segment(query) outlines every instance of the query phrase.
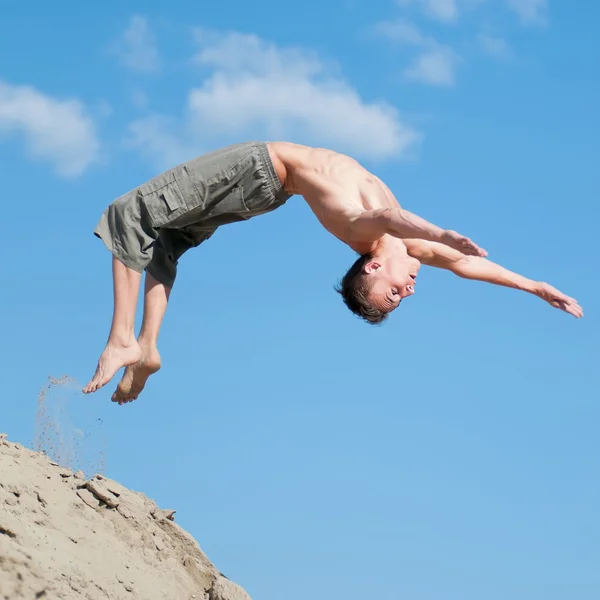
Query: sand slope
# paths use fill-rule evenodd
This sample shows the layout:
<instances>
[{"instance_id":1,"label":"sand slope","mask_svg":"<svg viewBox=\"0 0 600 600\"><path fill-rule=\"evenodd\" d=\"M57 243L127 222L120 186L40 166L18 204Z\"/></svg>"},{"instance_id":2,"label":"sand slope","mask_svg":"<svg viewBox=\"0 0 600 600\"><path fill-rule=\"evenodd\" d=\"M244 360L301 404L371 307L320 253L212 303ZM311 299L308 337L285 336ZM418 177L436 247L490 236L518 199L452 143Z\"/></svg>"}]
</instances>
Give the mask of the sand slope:
<instances>
[{"instance_id":1,"label":"sand slope","mask_svg":"<svg viewBox=\"0 0 600 600\"><path fill-rule=\"evenodd\" d=\"M246 592L223 576L206 557L195 540L174 522L173 511L162 510L142 494L131 491L111 480L97 475L87 481L82 475L60 467L44 455L7 441L5 435L0 435L0 600L14 600L44 598L50 600L88 599L93 600L251 600Z\"/></svg>"}]
</instances>

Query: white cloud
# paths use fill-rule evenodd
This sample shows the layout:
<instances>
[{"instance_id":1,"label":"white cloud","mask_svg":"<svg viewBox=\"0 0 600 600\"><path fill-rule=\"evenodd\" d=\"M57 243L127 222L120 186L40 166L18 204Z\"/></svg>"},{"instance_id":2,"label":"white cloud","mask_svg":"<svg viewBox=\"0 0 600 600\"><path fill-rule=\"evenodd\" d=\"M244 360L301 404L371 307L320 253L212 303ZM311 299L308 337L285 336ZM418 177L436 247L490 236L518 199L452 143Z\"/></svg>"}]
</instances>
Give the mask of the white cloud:
<instances>
[{"instance_id":1,"label":"white cloud","mask_svg":"<svg viewBox=\"0 0 600 600\"><path fill-rule=\"evenodd\" d=\"M488 54L496 58L504 60L509 58L513 55L507 42L504 38L498 37L483 33L478 35L478 41L482 49Z\"/></svg>"},{"instance_id":2,"label":"white cloud","mask_svg":"<svg viewBox=\"0 0 600 600\"><path fill-rule=\"evenodd\" d=\"M458 66L462 63L462 59L449 45L441 44L434 38L422 32L413 24L403 19L380 22L371 28L370 32L393 43L420 48L421 52L404 71L404 79L431 85L449 87L455 84ZM492 4L486 0L396 0L396 4L403 9L411 8L439 21L446 23L454 22L464 12L476 10L486 4ZM505 0L504 4L518 15L523 24L545 24L548 0ZM481 32L477 37L477 41L482 51L500 60L512 59L513 53L506 39Z\"/></svg>"},{"instance_id":3,"label":"white cloud","mask_svg":"<svg viewBox=\"0 0 600 600\"><path fill-rule=\"evenodd\" d=\"M547 6L547 0L507 0L509 7L517 13L523 23L530 24L540 24L544 23Z\"/></svg>"},{"instance_id":4,"label":"white cloud","mask_svg":"<svg viewBox=\"0 0 600 600\"><path fill-rule=\"evenodd\" d=\"M83 173L91 164L99 159L99 146L93 121L80 101L73 99L60 100L50 97L30 86L17 86L0 81L0 139L19 134L24 138L29 155L34 159L52 164L60 176L67 177L75 177Z\"/></svg>"},{"instance_id":5,"label":"white cloud","mask_svg":"<svg viewBox=\"0 0 600 600\"><path fill-rule=\"evenodd\" d=\"M125 144L130 148L138 150L142 156L150 161L159 169L167 169L188 160L204 149L201 145L194 141L188 123L179 123L176 119L159 115L155 115L137 120L130 124L128 137Z\"/></svg>"},{"instance_id":6,"label":"white cloud","mask_svg":"<svg viewBox=\"0 0 600 600\"><path fill-rule=\"evenodd\" d=\"M436 20L444 22L453 22L457 17L459 12L457 2L457 0L397 0L397 2L400 6L404 6L415 3L420 5L424 13Z\"/></svg>"},{"instance_id":7,"label":"white cloud","mask_svg":"<svg viewBox=\"0 0 600 600\"><path fill-rule=\"evenodd\" d=\"M333 65L328 65L314 53L296 48L281 48L256 36L232 32L219 33L198 29L195 33L198 51L194 61L207 74L200 85L188 93L186 115L178 128L164 118L155 116L132 123L130 143L153 155L158 164L164 166L207 147L249 139L287 140L330 147L357 157L377 160L402 157L419 139L419 134L400 120L397 109L382 101L365 101L341 76Z\"/></svg>"},{"instance_id":8,"label":"white cloud","mask_svg":"<svg viewBox=\"0 0 600 600\"><path fill-rule=\"evenodd\" d=\"M451 23L456 21L462 12L475 9L486 3L488 0L396 0L396 4L402 8L414 7L418 9L425 15L435 20L445 23ZM506 0L507 6L519 16L521 21L526 24L543 24L545 21L545 15L547 8L548 0Z\"/></svg>"},{"instance_id":9,"label":"white cloud","mask_svg":"<svg viewBox=\"0 0 600 600\"><path fill-rule=\"evenodd\" d=\"M160 59L155 38L145 17L134 15L131 19L128 27L114 43L111 48L112 52L117 56L122 64L133 70L145 73L150 73L157 72L160 68Z\"/></svg>"},{"instance_id":10,"label":"white cloud","mask_svg":"<svg viewBox=\"0 0 600 600\"><path fill-rule=\"evenodd\" d=\"M424 0L425 10L429 15L438 20L447 22L455 20L458 14L458 8L455 0Z\"/></svg>"},{"instance_id":11,"label":"white cloud","mask_svg":"<svg viewBox=\"0 0 600 600\"><path fill-rule=\"evenodd\" d=\"M419 46L429 43L435 43L435 41L423 35L419 29L407 21L400 20L394 21L386 21L376 24L374 28L374 33L378 34L393 42L410 45Z\"/></svg>"},{"instance_id":12,"label":"white cloud","mask_svg":"<svg viewBox=\"0 0 600 600\"><path fill-rule=\"evenodd\" d=\"M452 87L455 83L455 71L459 60L456 54L448 47L438 47L424 52L414 60L412 64L405 69L404 75L407 80L414 81L440 87Z\"/></svg>"},{"instance_id":13,"label":"white cloud","mask_svg":"<svg viewBox=\"0 0 600 600\"><path fill-rule=\"evenodd\" d=\"M374 28L374 32L385 37L392 42L422 48L422 51L404 71L404 77L408 80L436 86L450 87L454 85L456 77L456 70L460 61L459 57L450 46L440 44L433 38L425 35L415 26L403 20L380 22Z\"/></svg>"}]
</instances>

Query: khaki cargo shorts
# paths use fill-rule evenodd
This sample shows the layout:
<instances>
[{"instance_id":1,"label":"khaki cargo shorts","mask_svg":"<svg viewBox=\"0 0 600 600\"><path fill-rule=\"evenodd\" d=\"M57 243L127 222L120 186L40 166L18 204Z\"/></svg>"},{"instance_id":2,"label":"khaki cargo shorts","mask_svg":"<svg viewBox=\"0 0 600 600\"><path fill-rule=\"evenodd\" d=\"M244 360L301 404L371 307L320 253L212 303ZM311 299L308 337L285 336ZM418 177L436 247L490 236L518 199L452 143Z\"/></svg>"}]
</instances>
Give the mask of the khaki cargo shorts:
<instances>
[{"instance_id":1,"label":"khaki cargo shorts","mask_svg":"<svg viewBox=\"0 0 600 600\"><path fill-rule=\"evenodd\" d=\"M197 246L211 237L218 227L269 212L284 204L290 196L283 188L273 166L266 142L249 142L230 146L205 154L161 174L117 199L104 211L94 231L114 256L128 267L140 273L146 270L159 282L171 288L176 277L178 260L188 249Z\"/></svg>"}]
</instances>

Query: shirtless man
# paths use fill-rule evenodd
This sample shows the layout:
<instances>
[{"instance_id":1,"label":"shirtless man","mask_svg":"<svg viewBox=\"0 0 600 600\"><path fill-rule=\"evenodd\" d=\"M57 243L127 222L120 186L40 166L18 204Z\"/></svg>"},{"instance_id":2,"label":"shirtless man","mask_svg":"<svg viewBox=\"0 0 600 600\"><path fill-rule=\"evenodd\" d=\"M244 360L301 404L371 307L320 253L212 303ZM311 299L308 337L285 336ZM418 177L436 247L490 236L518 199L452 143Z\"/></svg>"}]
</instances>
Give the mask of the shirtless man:
<instances>
[{"instance_id":1,"label":"shirtless man","mask_svg":"<svg viewBox=\"0 0 600 600\"><path fill-rule=\"evenodd\" d=\"M285 142L269 143L250 142L227 147L201 156L167 171L114 201L104 212L94 232L113 254L114 313L109 338L94 375L83 391L90 394L108 383L121 367L127 368L111 399L121 404L137 399L149 376L160 368L157 338L177 269L178 259L189 249L209 239L218 227L269 212L285 204L292 195L302 195L324 228L360 255L336 289L352 312L371 324L381 323L404 299L414 293L417 275L422 264L447 269L459 276L518 289L535 295L579 319L584 314L577 302L546 283L529 280L486 259L487 253L468 238L452 230L444 230L403 209L385 184L350 157L324 149L317 149ZM143 323L137 341L134 334L134 322L141 275L146 270Z\"/></svg>"}]
</instances>

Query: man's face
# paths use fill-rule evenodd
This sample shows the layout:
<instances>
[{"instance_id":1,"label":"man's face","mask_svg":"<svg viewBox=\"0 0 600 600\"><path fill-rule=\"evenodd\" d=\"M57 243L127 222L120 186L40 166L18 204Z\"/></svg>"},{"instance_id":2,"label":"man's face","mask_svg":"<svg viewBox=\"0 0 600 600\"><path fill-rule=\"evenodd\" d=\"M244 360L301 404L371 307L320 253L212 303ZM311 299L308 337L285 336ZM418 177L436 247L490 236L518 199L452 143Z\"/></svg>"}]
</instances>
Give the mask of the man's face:
<instances>
[{"instance_id":1,"label":"man's face","mask_svg":"<svg viewBox=\"0 0 600 600\"><path fill-rule=\"evenodd\" d=\"M365 265L364 269L374 281L369 293L369 299L375 307L388 312L392 311L399 305L401 300L414 294L417 275L421 264L416 258L406 257L392 258L380 262L376 260L371 261Z\"/></svg>"}]
</instances>

